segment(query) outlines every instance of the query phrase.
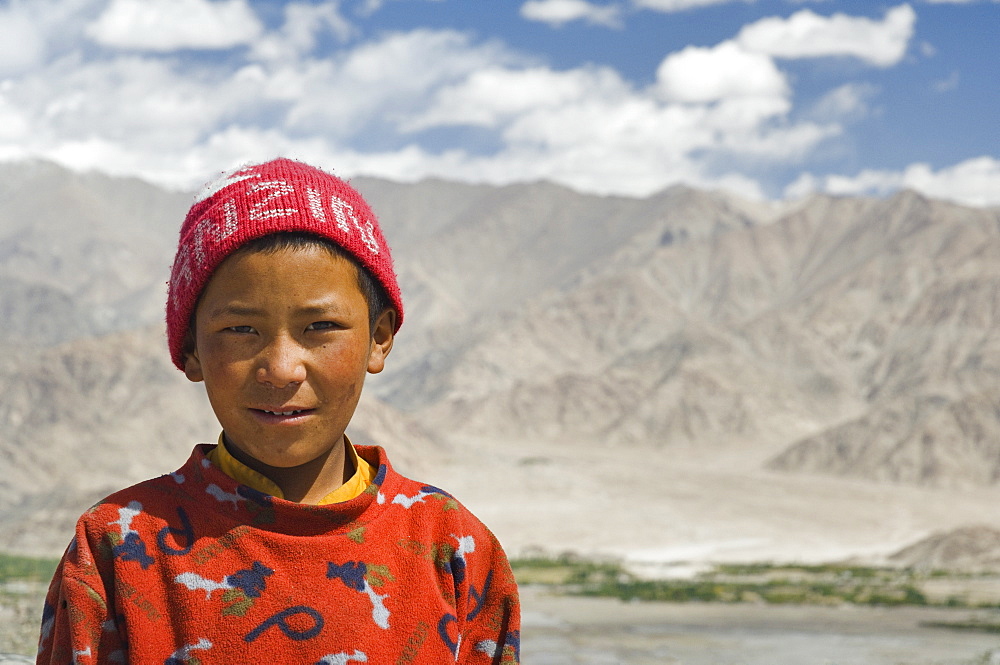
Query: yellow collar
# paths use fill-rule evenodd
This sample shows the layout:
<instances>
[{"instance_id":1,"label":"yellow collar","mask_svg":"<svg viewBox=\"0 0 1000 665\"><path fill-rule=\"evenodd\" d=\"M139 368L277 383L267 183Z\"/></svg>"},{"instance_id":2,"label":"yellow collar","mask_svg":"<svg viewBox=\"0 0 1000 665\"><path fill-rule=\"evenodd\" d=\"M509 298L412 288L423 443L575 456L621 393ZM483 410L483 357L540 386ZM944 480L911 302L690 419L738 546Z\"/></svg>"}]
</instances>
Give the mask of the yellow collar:
<instances>
[{"instance_id":1,"label":"yellow collar","mask_svg":"<svg viewBox=\"0 0 1000 665\"><path fill-rule=\"evenodd\" d=\"M219 469L236 481L258 491L284 499L281 489L271 480L262 474L252 469L233 457L224 444L224 434L220 434L218 445L207 454L208 459ZM369 463L358 455L354 447L345 435L347 461L355 470L353 475L341 486L319 501L318 506L346 501L355 498L365 491L374 479L376 471Z\"/></svg>"}]
</instances>

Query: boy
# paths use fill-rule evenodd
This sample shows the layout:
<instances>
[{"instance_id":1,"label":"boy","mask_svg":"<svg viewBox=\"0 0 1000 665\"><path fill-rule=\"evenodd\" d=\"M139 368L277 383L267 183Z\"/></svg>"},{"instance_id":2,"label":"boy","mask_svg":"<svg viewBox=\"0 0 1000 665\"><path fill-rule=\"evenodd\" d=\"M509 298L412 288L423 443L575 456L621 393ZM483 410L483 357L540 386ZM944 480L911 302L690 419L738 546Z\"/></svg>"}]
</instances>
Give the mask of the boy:
<instances>
[{"instance_id":1,"label":"boy","mask_svg":"<svg viewBox=\"0 0 1000 665\"><path fill-rule=\"evenodd\" d=\"M82 516L54 578L44 608L37 663L231 664L236 663L518 663L519 615L517 592L506 557L492 534L448 493L396 474L381 447L354 446L343 434L357 404L366 373L381 372L404 314L388 248L373 214L356 190L334 176L296 161L280 159L238 170L206 188L185 218L169 285L167 312L168 339L173 361L193 381L202 382L223 429L218 445L200 444L180 470L115 493Z\"/></svg>"}]
</instances>

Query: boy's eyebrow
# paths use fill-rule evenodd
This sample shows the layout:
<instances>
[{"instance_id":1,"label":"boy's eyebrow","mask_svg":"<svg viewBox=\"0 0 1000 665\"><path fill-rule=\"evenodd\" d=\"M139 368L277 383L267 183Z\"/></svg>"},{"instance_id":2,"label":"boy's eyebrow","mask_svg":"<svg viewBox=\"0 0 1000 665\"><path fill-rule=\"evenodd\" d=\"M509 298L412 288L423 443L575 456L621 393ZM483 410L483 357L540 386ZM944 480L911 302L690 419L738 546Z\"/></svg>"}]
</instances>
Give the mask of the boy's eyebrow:
<instances>
[{"instance_id":1,"label":"boy's eyebrow","mask_svg":"<svg viewBox=\"0 0 1000 665\"><path fill-rule=\"evenodd\" d=\"M244 305L230 303L219 307L209 312L209 318L224 316L250 316L261 315L265 312L262 309Z\"/></svg>"},{"instance_id":2,"label":"boy's eyebrow","mask_svg":"<svg viewBox=\"0 0 1000 665\"><path fill-rule=\"evenodd\" d=\"M298 314L323 314L341 311L344 306L338 306L337 301L330 301L326 302L322 302L298 308L294 311Z\"/></svg>"},{"instance_id":3,"label":"boy's eyebrow","mask_svg":"<svg viewBox=\"0 0 1000 665\"><path fill-rule=\"evenodd\" d=\"M237 303L229 303L209 312L209 317L232 316L264 316L268 313L265 309L248 305L241 305ZM317 302L317 303L301 307L295 309L295 314L303 315L306 314L315 315L335 313L343 310L343 306L338 304L336 300Z\"/></svg>"}]
</instances>

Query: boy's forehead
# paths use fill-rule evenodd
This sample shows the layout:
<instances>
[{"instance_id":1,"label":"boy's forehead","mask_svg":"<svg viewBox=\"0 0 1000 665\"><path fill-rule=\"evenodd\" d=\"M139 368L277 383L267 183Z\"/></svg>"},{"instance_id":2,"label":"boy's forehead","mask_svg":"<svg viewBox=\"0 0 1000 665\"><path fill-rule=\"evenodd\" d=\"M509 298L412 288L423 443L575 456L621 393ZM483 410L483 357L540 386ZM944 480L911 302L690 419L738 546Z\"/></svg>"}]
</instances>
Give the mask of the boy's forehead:
<instances>
[{"instance_id":1,"label":"boy's forehead","mask_svg":"<svg viewBox=\"0 0 1000 665\"><path fill-rule=\"evenodd\" d=\"M254 296L267 293L284 294L289 305L295 302L299 310L317 312L327 310L356 295L363 298L363 294L358 282L358 269L354 263L321 244L263 250L240 250L227 257L209 278L204 288L202 300L212 299L211 311L222 313L263 313Z\"/></svg>"}]
</instances>

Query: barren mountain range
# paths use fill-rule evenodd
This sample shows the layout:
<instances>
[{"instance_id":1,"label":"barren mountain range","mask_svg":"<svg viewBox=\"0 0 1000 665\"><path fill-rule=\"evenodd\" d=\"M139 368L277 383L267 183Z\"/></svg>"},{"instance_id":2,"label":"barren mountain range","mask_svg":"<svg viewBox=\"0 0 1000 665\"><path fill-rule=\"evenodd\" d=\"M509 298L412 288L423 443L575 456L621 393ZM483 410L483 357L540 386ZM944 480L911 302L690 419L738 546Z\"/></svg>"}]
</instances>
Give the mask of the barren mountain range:
<instances>
[{"instance_id":1,"label":"barren mountain range","mask_svg":"<svg viewBox=\"0 0 1000 665\"><path fill-rule=\"evenodd\" d=\"M859 548L885 554L940 527L958 528L980 499L1000 490L1000 210L967 208L903 192L887 199L813 197L799 202L759 204L677 186L645 199L588 196L547 183L491 187L430 180L411 185L358 177L353 182L373 204L392 246L408 312L386 373L372 378L352 427L356 439L385 444L405 472L452 477L460 486L470 471L498 462L487 482L467 481L476 509L515 545L603 549L597 533L578 534L555 494L571 486L606 491L613 463L622 462L622 478L667 464L681 476L658 496L656 479L644 479L643 499L671 503L686 478L704 478L704 506L743 478L790 494L810 486L862 496L892 496L909 506L884 541ZM76 515L107 491L180 466L192 444L219 435L199 386L190 385L170 364L161 323L165 281L189 193L167 192L137 180L69 172L47 162L0 164L0 348L7 360L0 365L0 527L14 550L54 553L65 543ZM683 538L724 539L731 515L703 512L656 538L630 537L626 549L666 547ZM920 503L954 495L962 509L920 514ZM477 486L512 490L502 497L476 493ZM561 518L560 538L542 535ZM799 499L784 495L760 511ZM816 539L831 525L817 517ZM797 513L788 530L810 519Z\"/></svg>"}]
</instances>

